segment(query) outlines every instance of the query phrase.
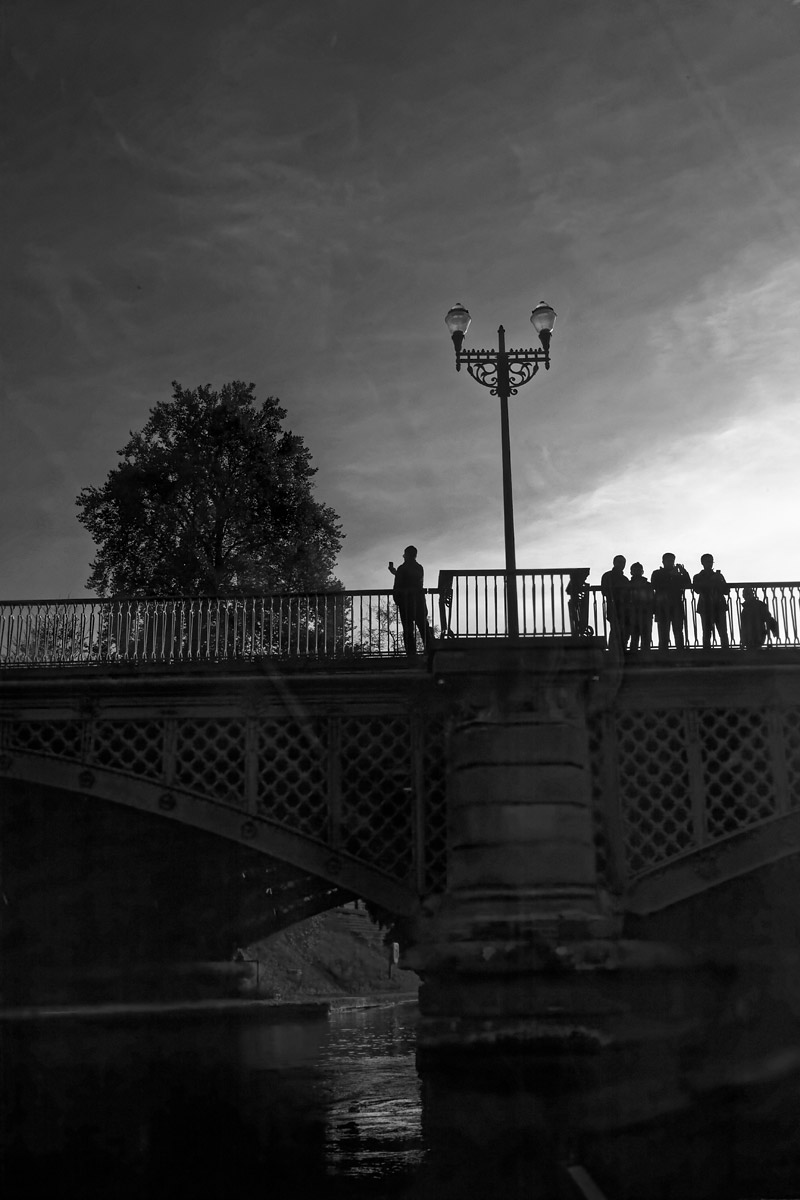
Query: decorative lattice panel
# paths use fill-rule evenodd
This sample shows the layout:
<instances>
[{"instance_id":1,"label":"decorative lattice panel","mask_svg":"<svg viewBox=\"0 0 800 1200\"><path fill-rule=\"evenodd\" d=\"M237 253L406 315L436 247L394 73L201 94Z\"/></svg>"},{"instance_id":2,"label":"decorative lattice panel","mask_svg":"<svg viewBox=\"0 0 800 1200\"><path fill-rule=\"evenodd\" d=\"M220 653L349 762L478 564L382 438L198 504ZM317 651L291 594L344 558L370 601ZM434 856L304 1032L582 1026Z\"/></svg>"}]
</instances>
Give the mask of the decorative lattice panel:
<instances>
[{"instance_id":1,"label":"decorative lattice panel","mask_svg":"<svg viewBox=\"0 0 800 1200\"><path fill-rule=\"evenodd\" d=\"M110 721L98 720L93 728L91 759L97 766L160 779L163 775L163 725L159 722L143 720Z\"/></svg>"},{"instance_id":2,"label":"decorative lattice panel","mask_svg":"<svg viewBox=\"0 0 800 1200\"><path fill-rule=\"evenodd\" d=\"M766 714L752 709L708 709L698 713L698 728L703 764L707 835L712 840L769 817L775 812L775 795Z\"/></svg>"},{"instance_id":3,"label":"decorative lattice panel","mask_svg":"<svg viewBox=\"0 0 800 1200\"><path fill-rule=\"evenodd\" d=\"M320 840L326 840L328 822L327 767L328 745L327 722L310 719L300 722L293 720L267 720L258 724L258 810L261 815L288 828Z\"/></svg>"},{"instance_id":4,"label":"decorative lattice panel","mask_svg":"<svg viewBox=\"0 0 800 1200\"><path fill-rule=\"evenodd\" d=\"M782 713L782 735L788 781L789 803L791 808L800 808L800 708L789 708Z\"/></svg>"},{"instance_id":5,"label":"decorative lattice panel","mask_svg":"<svg viewBox=\"0 0 800 1200\"><path fill-rule=\"evenodd\" d=\"M35 721L22 721L10 724L7 744L9 748L74 760L80 760L82 756L82 722L73 720Z\"/></svg>"},{"instance_id":6,"label":"decorative lattice panel","mask_svg":"<svg viewBox=\"0 0 800 1200\"><path fill-rule=\"evenodd\" d=\"M241 719L184 719L178 725L175 780L178 786L208 795L221 802L240 806L244 806L245 750L244 723Z\"/></svg>"},{"instance_id":7,"label":"decorative lattice panel","mask_svg":"<svg viewBox=\"0 0 800 1200\"><path fill-rule=\"evenodd\" d=\"M405 881L411 877L413 857L413 775L410 722L407 716L348 717L341 722L341 772L343 845L346 850L397 879Z\"/></svg>"},{"instance_id":8,"label":"decorative lattice panel","mask_svg":"<svg viewBox=\"0 0 800 1200\"><path fill-rule=\"evenodd\" d=\"M445 727L442 721L435 721L426 725L423 732L423 777L425 824L425 893L444 893L447 880L447 835Z\"/></svg>"},{"instance_id":9,"label":"decorative lattice panel","mask_svg":"<svg viewBox=\"0 0 800 1200\"><path fill-rule=\"evenodd\" d=\"M628 873L635 874L696 845L692 819L690 783L684 714L681 709L643 712L621 712L615 718L617 745L619 793Z\"/></svg>"}]
</instances>

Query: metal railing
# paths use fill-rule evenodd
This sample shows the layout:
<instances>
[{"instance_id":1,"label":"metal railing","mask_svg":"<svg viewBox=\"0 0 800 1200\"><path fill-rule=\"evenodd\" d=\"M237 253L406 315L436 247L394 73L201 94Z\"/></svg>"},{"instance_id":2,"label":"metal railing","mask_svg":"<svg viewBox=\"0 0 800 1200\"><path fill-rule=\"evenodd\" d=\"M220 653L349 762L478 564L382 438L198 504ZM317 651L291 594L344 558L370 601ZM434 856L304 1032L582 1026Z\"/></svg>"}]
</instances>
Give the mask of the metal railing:
<instances>
[{"instance_id":1,"label":"metal railing","mask_svg":"<svg viewBox=\"0 0 800 1200\"><path fill-rule=\"evenodd\" d=\"M730 591L727 603L727 624L731 648L742 648L742 613L745 589L752 589L756 599L764 602L777 627L777 632L767 630L764 643L764 649L800 646L800 582L733 582L728 584ZM701 649L703 644L703 624L697 609L698 596L687 589L684 599L684 633L687 649ZM589 590L589 623L597 636L609 639L609 626L606 608L599 585L590 585ZM657 645L658 639L656 623L653 619L652 632L652 646ZM714 632L711 645L717 646L720 640Z\"/></svg>"},{"instance_id":2,"label":"metal railing","mask_svg":"<svg viewBox=\"0 0 800 1200\"><path fill-rule=\"evenodd\" d=\"M440 572L438 592L439 604L433 621L445 636L489 638L506 636L506 573L502 570ZM557 637L569 636L574 625L570 618L568 584L576 569L568 568L553 568L542 570L520 570L516 572L516 583L520 636ZM452 596L448 604L448 592Z\"/></svg>"},{"instance_id":3,"label":"metal railing","mask_svg":"<svg viewBox=\"0 0 800 1200\"><path fill-rule=\"evenodd\" d=\"M0 604L0 666L96 664L117 662L174 664L282 658L332 659L397 654L401 645L399 618L389 592L372 590L224 597L153 597L120 599L23 601Z\"/></svg>"},{"instance_id":4,"label":"metal railing","mask_svg":"<svg viewBox=\"0 0 800 1200\"><path fill-rule=\"evenodd\" d=\"M220 597L166 597L0 602L0 667L93 665L105 663L168 664L250 661L264 658L338 660L394 657L405 653L399 612L388 590L369 590ZM518 571L516 579L521 637L608 636L607 617L599 586L587 585L582 602L568 593L569 580L577 573L567 569ZM489 639L506 635L506 600L504 571L441 572L438 588L427 589L428 615L437 638ZM768 634L765 647L800 647L800 582L730 584L728 619L731 646L741 646L741 618L744 588L750 587L766 604L779 632ZM685 642L690 649L702 647L702 627L692 592L685 593Z\"/></svg>"}]
</instances>

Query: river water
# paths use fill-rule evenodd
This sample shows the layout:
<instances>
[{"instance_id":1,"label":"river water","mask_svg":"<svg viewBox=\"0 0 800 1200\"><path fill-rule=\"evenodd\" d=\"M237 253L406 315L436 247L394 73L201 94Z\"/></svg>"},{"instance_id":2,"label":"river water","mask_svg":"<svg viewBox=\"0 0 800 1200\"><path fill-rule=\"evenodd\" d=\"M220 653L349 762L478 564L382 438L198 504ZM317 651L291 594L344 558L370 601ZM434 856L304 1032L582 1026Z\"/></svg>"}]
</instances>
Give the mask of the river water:
<instances>
[{"instance_id":1,"label":"river water","mask_svg":"<svg viewBox=\"0 0 800 1200\"><path fill-rule=\"evenodd\" d=\"M264 1196L389 1198L406 1192L424 1155L420 1125L420 1087L414 1060L416 1005L402 1005L291 1021L220 1016L213 1019L63 1020L4 1022L2 1029L2 1155L0 1175L3 1196L66 1196L121 1198Z\"/></svg>"},{"instance_id":2,"label":"river water","mask_svg":"<svg viewBox=\"0 0 800 1200\"><path fill-rule=\"evenodd\" d=\"M724 1092L705 1099L696 1111L584 1144L576 1160L547 1125L554 1101L508 1082L487 1093L473 1081L420 1083L415 1065L416 1004L294 1019L258 1016L95 1018L0 1022L0 1194L6 1199L79 1195L84 1200L221 1200L228 1197L333 1200L641 1200L752 1200L756 1197L800 1197L800 1090L795 1076L753 1088L743 1101Z\"/></svg>"}]
</instances>

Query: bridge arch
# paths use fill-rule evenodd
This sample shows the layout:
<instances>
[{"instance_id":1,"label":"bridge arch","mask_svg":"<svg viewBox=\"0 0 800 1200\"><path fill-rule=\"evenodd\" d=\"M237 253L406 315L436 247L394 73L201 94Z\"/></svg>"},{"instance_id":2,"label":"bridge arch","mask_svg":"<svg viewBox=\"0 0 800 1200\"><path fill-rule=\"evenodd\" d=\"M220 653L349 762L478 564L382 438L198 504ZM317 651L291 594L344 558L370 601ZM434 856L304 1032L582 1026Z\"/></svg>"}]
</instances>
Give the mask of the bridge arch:
<instances>
[{"instance_id":1,"label":"bridge arch","mask_svg":"<svg viewBox=\"0 0 800 1200\"><path fill-rule=\"evenodd\" d=\"M626 911L637 916L648 916L668 909L788 859L800 857L800 811L781 812L756 825L750 825L708 845L690 851L642 874L632 881L626 900Z\"/></svg>"},{"instance_id":2,"label":"bridge arch","mask_svg":"<svg viewBox=\"0 0 800 1200\"><path fill-rule=\"evenodd\" d=\"M292 867L398 915L411 916L424 896L444 888L446 837L443 718L440 699L429 675L406 672L302 673L220 672L218 668L208 672L141 671L17 672L6 674L0 708L0 779L14 779L124 807L202 831Z\"/></svg>"},{"instance_id":3,"label":"bridge arch","mask_svg":"<svg viewBox=\"0 0 800 1200\"><path fill-rule=\"evenodd\" d=\"M103 768L17 751L13 755L5 753L0 760L0 769L5 778L38 785L58 791L106 801L200 830L288 864L399 915L411 916L416 910L419 898L410 881L404 884L344 850L312 839L302 833L279 827L258 813L250 814L209 796L202 796L176 788L166 788L157 782Z\"/></svg>"}]
</instances>

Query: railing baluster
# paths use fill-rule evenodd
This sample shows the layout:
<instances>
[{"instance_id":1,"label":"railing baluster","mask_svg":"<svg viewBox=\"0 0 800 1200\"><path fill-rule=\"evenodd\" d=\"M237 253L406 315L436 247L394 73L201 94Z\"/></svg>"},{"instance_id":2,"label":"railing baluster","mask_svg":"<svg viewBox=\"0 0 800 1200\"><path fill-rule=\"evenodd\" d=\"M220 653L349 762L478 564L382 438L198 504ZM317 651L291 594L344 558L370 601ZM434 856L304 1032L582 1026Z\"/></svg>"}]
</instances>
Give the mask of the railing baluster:
<instances>
[{"instance_id":1,"label":"railing baluster","mask_svg":"<svg viewBox=\"0 0 800 1200\"><path fill-rule=\"evenodd\" d=\"M41 609L38 604L32 611L31 616L33 643L36 654L42 656L43 661L47 662L47 648L46 641L42 638L41 629Z\"/></svg>"},{"instance_id":2,"label":"railing baluster","mask_svg":"<svg viewBox=\"0 0 800 1200\"><path fill-rule=\"evenodd\" d=\"M193 641L195 621L194 616L195 600L186 600L180 604L181 632L181 660L188 662L193 661Z\"/></svg>"},{"instance_id":3,"label":"railing baluster","mask_svg":"<svg viewBox=\"0 0 800 1200\"><path fill-rule=\"evenodd\" d=\"M137 659L141 658L142 662L149 662L148 651L152 621L151 605L149 601L141 601L137 607Z\"/></svg>"},{"instance_id":4,"label":"railing baluster","mask_svg":"<svg viewBox=\"0 0 800 1200\"><path fill-rule=\"evenodd\" d=\"M66 618L66 614L55 613L53 621L55 637L54 642L54 650L60 663L66 662L66 631L67 625Z\"/></svg>"},{"instance_id":5,"label":"railing baluster","mask_svg":"<svg viewBox=\"0 0 800 1200\"><path fill-rule=\"evenodd\" d=\"M314 657L317 659L335 656L335 639L329 637L330 627L335 627L336 597L329 597L325 595L316 595L314 604L315 622Z\"/></svg>"},{"instance_id":6,"label":"railing baluster","mask_svg":"<svg viewBox=\"0 0 800 1200\"><path fill-rule=\"evenodd\" d=\"M550 583L550 595L549 616L551 627L549 633L555 635L556 631L555 624L555 613L556 609L555 594L555 571L549 575ZM545 626L547 622L547 618L545 618Z\"/></svg>"},{"instance_id":7,"label":"railing baluster","mask_svg":"<svg viewBox=\"0 0 800 1200\"><path fill-rule=\"evenodd\" d=\"M11 650L11 642L13 631L13 610L9 613L3 605L2 626L2 639L0 642L0 661L5 663L12 657Z\"/></svg>"},{"instance_id":8,"label":"railing baluster","mask_svg":"<svg viewBox=\"0 0 800 1200\"><path fill-rule=\"evenodd\" d=\"M541 619L539 615L539 611L542 606L542 601L539 594L538 581L535 574L532 583L533 600L532 601L532 632L535 634ZM544 628L540 631L544 634Z\"/></svg>"},{"instance_id":9,"label":"railing baluster","mask_svg":"<svg viewBox=\"0 0 800 1200\"><path fill-rule=\"evenodd\" d=\"M117 607L115 613L116 623L114 649L116 658L121 659L125 659L124 630L125 615L124 608L124 603L120 603Z\"/></svg>"},{"instance_id":10,"label":"railing baluster","mask_svg":"<svg viewBox=\"0 0 800 1200\"><path fill-rule=\"evenodd\" d=\"M140 625L140 603L137 599L136 601L130 601L128 607L128 619L127 638L126 642L129 660L134 661L138 661L138 649L137 644Z\"/></svg>"},{"instance_id":11,"label":"railing baluster","mask_svg":"<svg viewBox=\"0 0 800 1200\"><path fill-rule=\"evenodd\" d=\"M0 642L0 662L7 663L9 659L13 657L11 650L14 618L13 611L7 611L3 605L2 622L2 638Z\"/></svg>"},{"instance_id":12,"label":"railing baluster","mask_svg":"<svg viewBox=\"0 0 800 1200\"><path fill-rule=\"evenodd\" d=\"M169 645L168 638L168 628L169 624L168 611L168 601L164 600L161 606L161 619L159 646L159 656L158 661L165 664L168 660Z\"/></svg>"},{"instance_id":13,"label":"railing baluster","mask_svg":"<svg viewBox=\"0 0 800 1200\"><path fill-rule=\"evenodd\" d=\"M38 632L38 610L38 605L33 609L29 610L26 620L26 644L32 643L35 655L39 656L40 650Z\"/></svg>"},{"instance_id":14,"label":"railing baluster","mask_svg":"<svg viewBox=\"0 0 800 1200\"><path fill-rule=\"evenodd\" d=\"M789 594L787 607L788 611L788 615L785 619L785 625L788 641L789 630L791 630L791 641L793 645L798 645L797 593L793 590ZM784 586L781 590L784 597L786 590Z\"/></svg>"},{"instance_id":15,"label":"railing baluster","mask_svg":"<svg viewBox=\"0 0 800 1200\"><path fill-rule=\"evenodd\" d=\"M370 596L367 605L367 642L368 652L371 652L373 645L373 607ZM381 644L380 617L378 615L377 622L378 626L377 639L377 652L379 655L383 653L383 648ZM360 599L360 628L363 629L363 595ZM389 625L390 617L387 616L387 624L386 645L389 646L390 639L389 634Z\"/></svg>"}]
</instances>

